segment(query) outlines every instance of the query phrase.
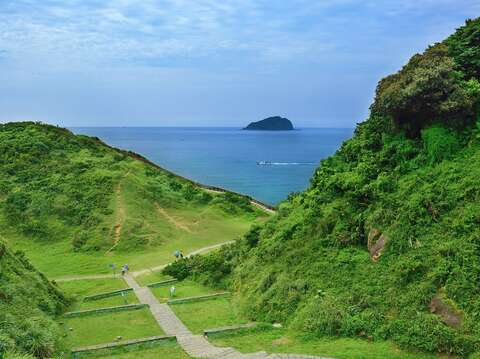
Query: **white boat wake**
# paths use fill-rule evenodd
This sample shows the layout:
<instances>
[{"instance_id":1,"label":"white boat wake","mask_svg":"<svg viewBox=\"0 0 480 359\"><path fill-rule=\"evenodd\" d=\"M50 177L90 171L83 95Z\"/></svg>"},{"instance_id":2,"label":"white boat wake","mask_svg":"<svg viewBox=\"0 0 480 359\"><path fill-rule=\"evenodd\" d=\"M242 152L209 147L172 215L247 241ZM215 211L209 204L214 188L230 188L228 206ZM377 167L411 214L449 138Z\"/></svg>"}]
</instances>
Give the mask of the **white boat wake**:
<instances>
[{"instance_id":1,"label":"white boat wake","mask_svg":"<svg viewBox=\"0 0 480 359\"><path fill-rule=\"evenodd\" d=\"M279 166L298 165L314 165L317 163L311 162L279 162L263 161L259 161L258 160L257 165L264 166Z\"/></svg>"}]
</instances>

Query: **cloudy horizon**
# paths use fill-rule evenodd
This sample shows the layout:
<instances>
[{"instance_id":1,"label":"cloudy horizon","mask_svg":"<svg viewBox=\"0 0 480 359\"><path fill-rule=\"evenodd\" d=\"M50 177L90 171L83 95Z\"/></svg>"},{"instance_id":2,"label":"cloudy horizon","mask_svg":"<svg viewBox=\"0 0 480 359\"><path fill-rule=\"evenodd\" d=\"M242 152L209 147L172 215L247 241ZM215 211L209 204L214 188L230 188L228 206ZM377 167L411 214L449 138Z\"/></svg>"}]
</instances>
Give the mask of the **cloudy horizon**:
<instances>
[{"instance_id":1,"label":"cloudy horizon","mask_svg":"<svg viewBox=\"0 0 480 359\"><path fill-rule=\"evenodd\" d=\"M222 126L235 127L273 115L289 117L297 127L351 127L366 118L376 84L380 78L399 69L414 53L422 51L430 44L442 40L469 19L480 15L480 2L464 0L414 0L394 1L368 0L330 0L321 2L308 0L273 1L259 0L192 1L184 0L3 0L0 6L0 121L35 120L71 127L94 126Z\"/></svg>"}]
</instances>

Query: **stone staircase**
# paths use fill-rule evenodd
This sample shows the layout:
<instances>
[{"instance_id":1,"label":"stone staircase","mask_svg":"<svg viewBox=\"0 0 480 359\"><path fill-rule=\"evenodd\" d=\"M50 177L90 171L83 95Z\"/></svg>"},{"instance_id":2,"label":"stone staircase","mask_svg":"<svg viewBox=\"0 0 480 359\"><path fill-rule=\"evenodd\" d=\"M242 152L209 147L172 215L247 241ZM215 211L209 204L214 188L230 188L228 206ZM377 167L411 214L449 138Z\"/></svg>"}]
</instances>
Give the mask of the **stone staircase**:
<instances>
[{"instance_id":1,"label":"stone staircase","mask_svg":"<svg viewBox=\"0 0 480 359\"><path fill-rule=\"evenodd\" d=\"M181 321L167 304L162 304L157 300L148 287L140 287L133 277L129 274L125 274L124 278L128 285L132 288L139 299L140 303L148 305L155 319L159 325L167 335L176 336L178 343L187 354L193 358L212 359L332 359L309 356L286 354L273 354L269 355L265 352L261 352L249 354L243 354L237 351L233 348L222 348L212 345L205 337L198 335L194 335Z\"/></svg>"}]
</instances>

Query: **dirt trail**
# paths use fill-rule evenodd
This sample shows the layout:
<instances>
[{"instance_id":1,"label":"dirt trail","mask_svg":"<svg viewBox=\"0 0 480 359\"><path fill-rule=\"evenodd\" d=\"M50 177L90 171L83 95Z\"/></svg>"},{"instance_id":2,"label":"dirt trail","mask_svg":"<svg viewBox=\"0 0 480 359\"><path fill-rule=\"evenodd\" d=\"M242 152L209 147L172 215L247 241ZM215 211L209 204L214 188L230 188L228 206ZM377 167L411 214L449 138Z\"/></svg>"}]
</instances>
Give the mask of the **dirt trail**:
<instances>
[{"instance_id":1,"label":"dirt trail","mask_svg":"<svg viewBox=\"0 0 480 359\"><path fill-rule=\"evenodd\" d=\"M171 223L176 227L179 229L181 229L189 233L193 233L193 232L189 227L182 223L178 221L173 217L168 214L165 209L164 209L157 203L155 203L155 206L158 212L164 217Z\"/></svg>"},{"instance_id":2,"label":"dirt trail","mask_svg":"<svg viewBox=\"0 0 480 359\"><path fill-rule=\"evenodd\" d=\"M130 171L124 175L122 180L118 184L115 191L116 203L116 214L117 212L116 219L114 229L114 243L111 248L107 250L106 254L109 254L118 244L120 242L123 225L126 219L126 210L125 205L123 201L122 194L122 183L125 178L129 175Z\"/></svg>"}]
</instances>

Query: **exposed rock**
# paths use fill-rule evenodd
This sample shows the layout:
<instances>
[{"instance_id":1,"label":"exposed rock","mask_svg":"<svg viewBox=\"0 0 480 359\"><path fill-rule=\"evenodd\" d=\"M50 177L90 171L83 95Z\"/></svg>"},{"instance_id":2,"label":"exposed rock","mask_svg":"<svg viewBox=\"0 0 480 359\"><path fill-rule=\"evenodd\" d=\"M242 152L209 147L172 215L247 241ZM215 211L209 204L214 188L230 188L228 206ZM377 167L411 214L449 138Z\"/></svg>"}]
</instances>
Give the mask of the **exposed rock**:
<instances>
[{"instance_id":1,"label":"exposed rock","mask_svg":"<svg viewBox=\"0 0 480 359\"><path fill-rule=\"evenodd\" d=\"M386 244L389 240L388 236L380 232L378 229L372 228L368 235L368 241L367 245L370 253L371 259L376 262L379 258Z\"/></svg>"},{"instance_id":2,"label":"exposed rock","mask_svg":"<svg viewBox=\"0 0 480 359\"><path fill-rule=\"evenodd\" d=\"M429 308L431 313L439 315L444 323L448 326L457 329L461 327L462 323L462 315L455 310L457 309L454 308L443 299L441 294L436 294L432 299L429 305Z\"/></svg>"},{"instance_id":3,"label":"exposed rock","mask_svg":"<svg viewBox=\"0 0 480 359\"><path fill-rule=\"evenodd\" d=\"M279 116L270 117L260 121L251 123L243 130L257 130L278 131L292 130L294 129L291 121L286 118L283 118Z\"/></svg>"}]
</instances>

